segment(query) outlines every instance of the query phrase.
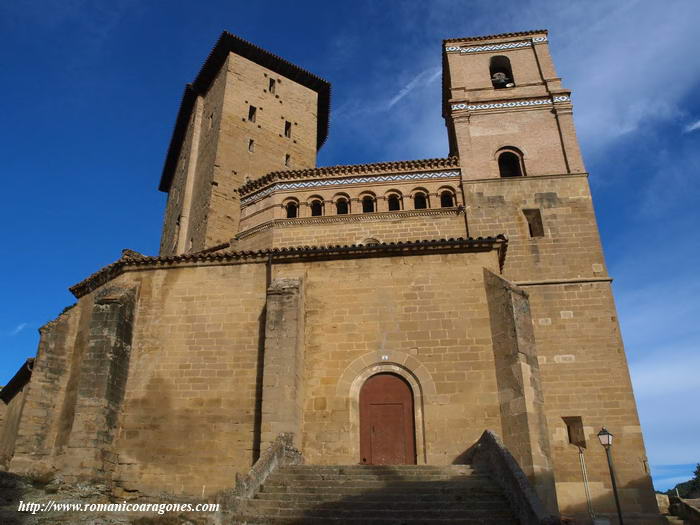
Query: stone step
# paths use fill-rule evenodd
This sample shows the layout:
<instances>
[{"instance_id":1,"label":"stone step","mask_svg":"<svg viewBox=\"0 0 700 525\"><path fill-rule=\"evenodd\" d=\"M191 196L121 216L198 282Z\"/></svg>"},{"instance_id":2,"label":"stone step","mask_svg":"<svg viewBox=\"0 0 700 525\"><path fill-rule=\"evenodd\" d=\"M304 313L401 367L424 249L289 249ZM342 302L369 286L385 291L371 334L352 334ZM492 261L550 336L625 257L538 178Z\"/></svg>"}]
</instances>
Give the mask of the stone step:
<instances>
[{"instance_id":1,"label":"stone step","mask_svg":"<svg viewBox=\"0 0 700 525\"><path fill-rule=\"evenodd\" d=\"M295 499L253 499L248 502L249 508L255 509L265 515L265 509L288 508L304 509L309 508L328 508L352 510L383 510L390 509L403 510L430 510L435 508L456 510L491 509L501 509L508 503L502 499L496 498L489 499L473 498L468 499L450 498L435 500L418 500L368 499L361 497L342 498L333 500L326 499L314 500L304 497Z\"/></svg>"},{"instance_id":2,"label":"stone step","mask_svg":"<svg viewBox=\"0 0 700 525\"><path fill-rule=\"evenodd\" d=\"M460 491L451 491L423 493L399 492L388 493L383 492L366 492L360 494L362 502L424 502L433 504L455 502L466 505L476 502L497 502L507 506L507 500L499 493L467 493ZM255 496L255 500L278 501L302 501L312 505L327 502L343 501L348 495L335 492L320 493L299 492L260 492Z\"/></svg>"},{"instance_id":3,"label":"stone step","mask_svg":"<svg viewBox=\"0 0 700 525\"><path fill-rule=\"evenodd\" d=\"M266 490L269 487L286 487L293 485L308 488L320 488L324 487L341 489L348 488L378 489L402 486L402 490L421 491L427 489L459 488L486 487L495 487L492 481L487 478L483 479L477 479L469 477L446 480L429 481L424 480L408 481L403 480L399 481L371 479L355 479L351 477L336 479L312 479L296 483L291 483L287 480L271 476L265 482L263 486Z\"/></svg>"},{"instance_id":4,"label":"stone step","mask_svg":"<svg viewBox=\"0 0 700 525\"><path fill-rule=\"evenodd\" d=\"M449 484L441 485L431 483L408 487L402 484L387 485L380 483L370 487L365 484L359 485L347 483L343 484L330 484L326 482L319 482L313 485L308 483L296 485L276 484L267 484L262 487L259 493L295 493L299 492L307 494L339 494L343 495L364 494L380 492L388 497L394 494L424 494L429 495L452 494L501 494L500 489L492 484L476 483L453 485Z\"/></svg>"},{"instance_id":5,"label":"stone step","mask_svg":"<svg viewBox=\"0 0 700 525\"><path fill-rule=\"evenodd\" d=\"M443 466L427 465L294 465L292 466L285 466L282 470L290 472L329 472L349 474L358 473L376 472L385 473L401 473L405 475L431 473L453 473L470 474L480 470L468 465L447 465Z\"/></svg>"},{"instance_id":6,"label":"stone step","mask_svg":"<svg viewBox=\"0 0 700 525\"><path fill-rule=\"evenodd\" d=\"M284 525L293 523L315 525L331 524L366 525L425 525L436 524L488 525L517 523L501 490L485 472L466 465L428 466L404 465L396 466L340 465L298 465L282 467L268 478L253 499L246 501L245 511L232 522L253 525Z\"/></svg>"},{"instance_id":7,"label":"stone step","mask_svg":"<svg viewBox=\"0 0 700 525\"><path fill-rule=\"evenodd\" d=\"M357 508L334 508L314 507L302 509L291 507L280 507L261 510L257 512L253 509L246 510L248 514L269 518L293 518L300 519L309 517L328 518L344 518L353 519L364 518L368 520L375 519L435 519L455 519L494 518L511 519L512 515L509 509L447 509L443 508L421 509L364 509L358 501Z\"/></svg>"},{"instance_id":8,"label":"stone step","mask_svg":"<svg viewBox=\"0 0 700 525\"><path fill-rule=\"evenodd\" d=\"M304 521L300 523L299 518L287 518L243 515L235 518L232 523L236 525L298 525L302 524L307 525L518 525L518 519L500 517L496 518L485 517L467 518L354 518L343 517L339 518L328 518L304 517Z\"/></svg>"},{"instance_id":9,"label":"stone step","mask_svg":"<svg viewBox=\"0 0 700 525\"><path fill-rule=\"evenodd\" d=\"M412 473L408 475L400 473L369 473L348 474L329 472L278 472L271 475L267 480L294 482L301 481L326 480L358 480L375 481L379 480L412 482L417 481L445 481L457 479L482 479L486 480L491 479L487 476L482 474L472 474L467 476L458 474L446 474L442 473L428 474L424 474Z\"/></svg>"},{"instance_id":10,"label":"stone step","mask_svg":"<svg viewBox=\"0 0 700 525\"><path fill-rule=\"evenodd\" d=\"M370 470L393 471L416 471L421 472L442 471L471 472L478 469L471 465L368 465L357 464L353 465L287 465L281 470L287 470L291 471L300 470L340 470L344 472L355 471L359 470L364 471Z\"/></svg>"}]
</instances>

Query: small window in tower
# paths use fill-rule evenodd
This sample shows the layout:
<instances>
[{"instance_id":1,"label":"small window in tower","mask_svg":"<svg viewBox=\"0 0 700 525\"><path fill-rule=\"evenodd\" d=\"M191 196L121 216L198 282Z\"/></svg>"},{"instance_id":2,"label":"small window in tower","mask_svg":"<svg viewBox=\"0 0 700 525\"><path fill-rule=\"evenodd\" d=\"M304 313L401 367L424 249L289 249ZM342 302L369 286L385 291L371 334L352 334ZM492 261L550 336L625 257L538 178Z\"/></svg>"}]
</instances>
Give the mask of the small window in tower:
<instances>
[{"instance_id":1,"label":"small window in tower","mask_svg":"<svg viewBox=\"0 0 700 525\"><path fill-rule=\"evenodd\" d=\"M586 443L584 430L581 416L574 416L572 417L564 417L562 418L566 424L569 443L581 448L586 448Z\"/></svg>"},{"instance_id":2,"label":"small window in tower","mask_svg":"<svg viewBox=\"0 0 700 525\"><path fill-rule=\"evenodd\" d=\"M504 150L498 156L498 165L501 178L502 177L519 177L524 175L524 166L521 154L515 150Z\"/></svg>"},{"instance_id":3,"label":"small window in tower","mask_svg":"<svg viewBox=\"0 0 700 525\"><path fill-rule=\"evenodd\" d=\"M490 73L492 85L496 89L510 88L515 87L514 77L513 76L510 61L506 56L495 56L490 58Z\"/></svg>"},{"instance_id":4,"label":"small window in tower","mask_svg":"<svg viewBox=\"0 0 700 525\"><path fill-rule=\"evenodd\" d=\"M253 139L249 139L248 144L248 151L252 153L253 151L254 153L255 145L254 141Z\"/></svg>"},{"instance_id":5,"label":"small window in tower","mask_svg":"<svg viewBox=\"0 0 700 525\"><path fill-rule=\"evenodd\" d=\"M288 121L285 121L284 130L284 136L288 138L291 138L292 132L292 123Z\"/></svg>"},{"instance_id":6,"label":"small window in tower","mask_svg":"<svg viewBox=\"0 0 700 525\"><path fill-rule=\"evenodd\" d=\"M349 212L349 207L347 199L343 198L339 198L336 203L336 211L338 215L344 214L348 214Z\"/></svg>"},{"instance_id":7,"label":"small window in tower","mask_svg":"<svg viewBox=\"0 0 700 525\"><path fill-rule=\"evenodd\" d=\"M443 208L453 207L454 205L454 198L453 194L449 191L445 190L440 194L440 199L442 209Z\"/></svg>"},{"instance_id":8,"label":"small window in tower","mask_svg":"<svg viewBox=\"0 0 700 525\"><path fill-rule=\"evenodd\" d=\"M419 192L414 195L414 209L425 209L428 207L427 204L427 198L425 194L426 193Z\"/></svg>"},{"instance_id":9,"label":"small window in tower","mask_svg":"<svg viewBox=\"0 0 700 525\"><path fill-rule=\"evenodd\" d=\"M530 237L542 237L545 235L543 225L540 209L524 209L523 212L528 224L529 233Z\"/></svg>"},{"instance_id":10,"label":"small window in tower","mask_svg":"<svg viewBox=\"0 0 700 525\"><path fill-rule=\"evenodd\" d=\"M256 107L251 105L250 107L249 105L248 117L248 121L252 122L256 122L256 117L257 109Z\"/></svg>"},{"instance_id":11,"label":"small window in tower","mask_svg":"<svg viewBox=\"0 0 700 525\"><path fill-rule=\"evenodd\" d=\"M362 201L362 205L363 213L371 213L375 211L375 204L374 199L373 197L368 195L368 196L363 197Z\"/></svg>"},{"instance_id":12,"label":"small window in tower","mask_svg":"<svg viewBox=\"0 0 700 525\"><path fill-rule=\"evenodd\" d=\"M291 158L292 157L288 154L285 154L284 165L288 167L290 166Z\"/></svg>"},{"instance_id":13,"label":"small window in tower","mask_svg":"<svg viewBox=\"0 0 700 525\"><path fill-rule=\"evenodd\" d=\"M269 80L269 84L268 89L269 93L274 94L276 89L276 80L271 78Z\"/></svg>"},{"instance_id":14,"label":"small window in tower","mask_svg":"<svg viewBox=\"0 0 700 525\"><path fill-rule=\"evenodd\" d=\"M208 118L208 128L211 130L213 126L213 117L214 117L213 113L211 113Z\"/></svg>"},{"instance_id":15,"label":"small window in tower","mask_svg":"<svg viewBox=\"0 0 700 525\"><path fill-rule=\"evenodd\" d=\"M289 218L296 218L298 215L298 207L296 203L294 202L289 202L286 206L286 217Z\"/></svg>"},{"instance_id":16,"label":"small window in tower","mask_svg":"<svg viewBox=\"0 0 700 525\"><path fill-rule=\"evenodd\" d=\"M311 203L311 215L314 216L322 216L323 214L323 205L322 201L318 200L313 200Z\"/></svg>"},{"instance_id":17,"label":"small window in tower","mask_svg":"<svg viewBox=\"0 0 700 525\"><path fill-rule=\"evenodd\" d=\"M395 194L391 194L388 198L388 207L389 211L396 211L401 209L401 205L399 196Z\"/></svg>"}]
</instances>

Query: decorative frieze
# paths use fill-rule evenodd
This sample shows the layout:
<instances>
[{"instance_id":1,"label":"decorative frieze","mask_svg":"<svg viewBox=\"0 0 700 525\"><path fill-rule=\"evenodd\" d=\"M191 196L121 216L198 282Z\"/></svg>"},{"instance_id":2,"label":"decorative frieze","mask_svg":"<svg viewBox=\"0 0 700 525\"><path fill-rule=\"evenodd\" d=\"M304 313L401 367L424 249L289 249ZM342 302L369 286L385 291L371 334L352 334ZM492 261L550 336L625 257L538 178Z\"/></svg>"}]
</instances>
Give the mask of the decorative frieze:
<instances>
[{"instance_id":1,"label":"decorative frieze","mask_svg":"<svg viewBox=\"0 0 700 525\"><path fill-rule=\"evenodd\" d=\"M245 206L266 196L274 192L279 191L303 189L342 185L346 185L379 182L400 182L418 180L429 180L453 178L460 176L460 170L451 170L449 171L423 172L375 175L356 177L338 178L276 183L258 192L241 199L241 206Z\"/></svg>"},{"instance_id":2,"label":"decorative frieze","mask_svg":"<svg viewBox=\"0 0 700 525\"><path fill-rule=\"evenodd\" d=\"M509 42L505 43L463 47L459 46L449 46L445 48L447 52L455 53L458 52L463 54L492 51L497 51L530 47L534 44L547 42L547 36L543 36L541 37L536 37L529 40L525 40L516 42Z\"/></svg>"},{"instance_id":3,"label":"decorative frieze","mask_svg":"<svg viewBox=\"0 0 700 525\"><path fill-rule=\"evenodd\" d=\"M491 109L503 109L519 107L538 106L567 102L571 100L569 96L565 95L561 95L550 98L543 98L493 103L479 104L465 104L467 103L454 104L450 107L453 111L458 110L466 110L473 111Z\"/></svg>"}]
</instances>

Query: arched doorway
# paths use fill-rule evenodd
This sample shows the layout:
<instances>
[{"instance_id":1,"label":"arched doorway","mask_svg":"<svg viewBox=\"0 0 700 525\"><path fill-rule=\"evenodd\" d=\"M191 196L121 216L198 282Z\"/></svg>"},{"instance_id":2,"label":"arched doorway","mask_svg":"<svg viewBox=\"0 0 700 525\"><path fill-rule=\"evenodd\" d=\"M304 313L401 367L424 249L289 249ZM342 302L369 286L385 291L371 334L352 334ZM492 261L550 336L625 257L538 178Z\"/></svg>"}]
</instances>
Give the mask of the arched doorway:
<instances>
[{"instance_id":1,"label":"arched doorway","mask_svg":"<svg viewBox=\"0 0 700 525\"><path fill-rule=\"evenodd\" d=\"M359 401L360 409L360 447L361 463L378 465L405 464L416 464L416 456L413 393L409 384L400 376L389 373L381 373L372 376L365 382L360 391Z\"/></svg>"}]
</instances>

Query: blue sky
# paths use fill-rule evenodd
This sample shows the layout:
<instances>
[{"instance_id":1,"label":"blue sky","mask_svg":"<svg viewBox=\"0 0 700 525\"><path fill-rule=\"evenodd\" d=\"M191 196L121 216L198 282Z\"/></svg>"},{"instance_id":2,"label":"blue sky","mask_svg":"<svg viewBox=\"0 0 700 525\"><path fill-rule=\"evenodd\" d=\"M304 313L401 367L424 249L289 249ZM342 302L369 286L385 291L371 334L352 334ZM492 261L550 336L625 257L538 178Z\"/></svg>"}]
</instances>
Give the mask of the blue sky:
<instances>
[{"instance_id":1,"label":"blue sky","mask_svg":"<svg viewBox=\"0 0 700 525\"><path fill-rule=\"evenodd\" d=\"M0 384L8 380L27 356L35 355L38 328L74 301L66 288L118 257L122 248L157 254L165 195L156 190L164 157L184 84L192 80L222 29L229 30L329 80L333 86L330 136L319 156L319 165L355 163L446 156L447 142L440 110L440 42L444 38L548 28L552 54L565 86L572 89L576 122L586 161L619 312L655 485L664 489L689 478L700 457L700 282L698 278L700 207L700 99L694 95L700 86L697 34L700 3L694 0L540 1L461 0L277 2L209 1L140 1L29 0L0 3L4 97L0 134L3 188L0 215L5 243L0 264L3 298L0 308Z\"/></svg>"}]
</instances>

